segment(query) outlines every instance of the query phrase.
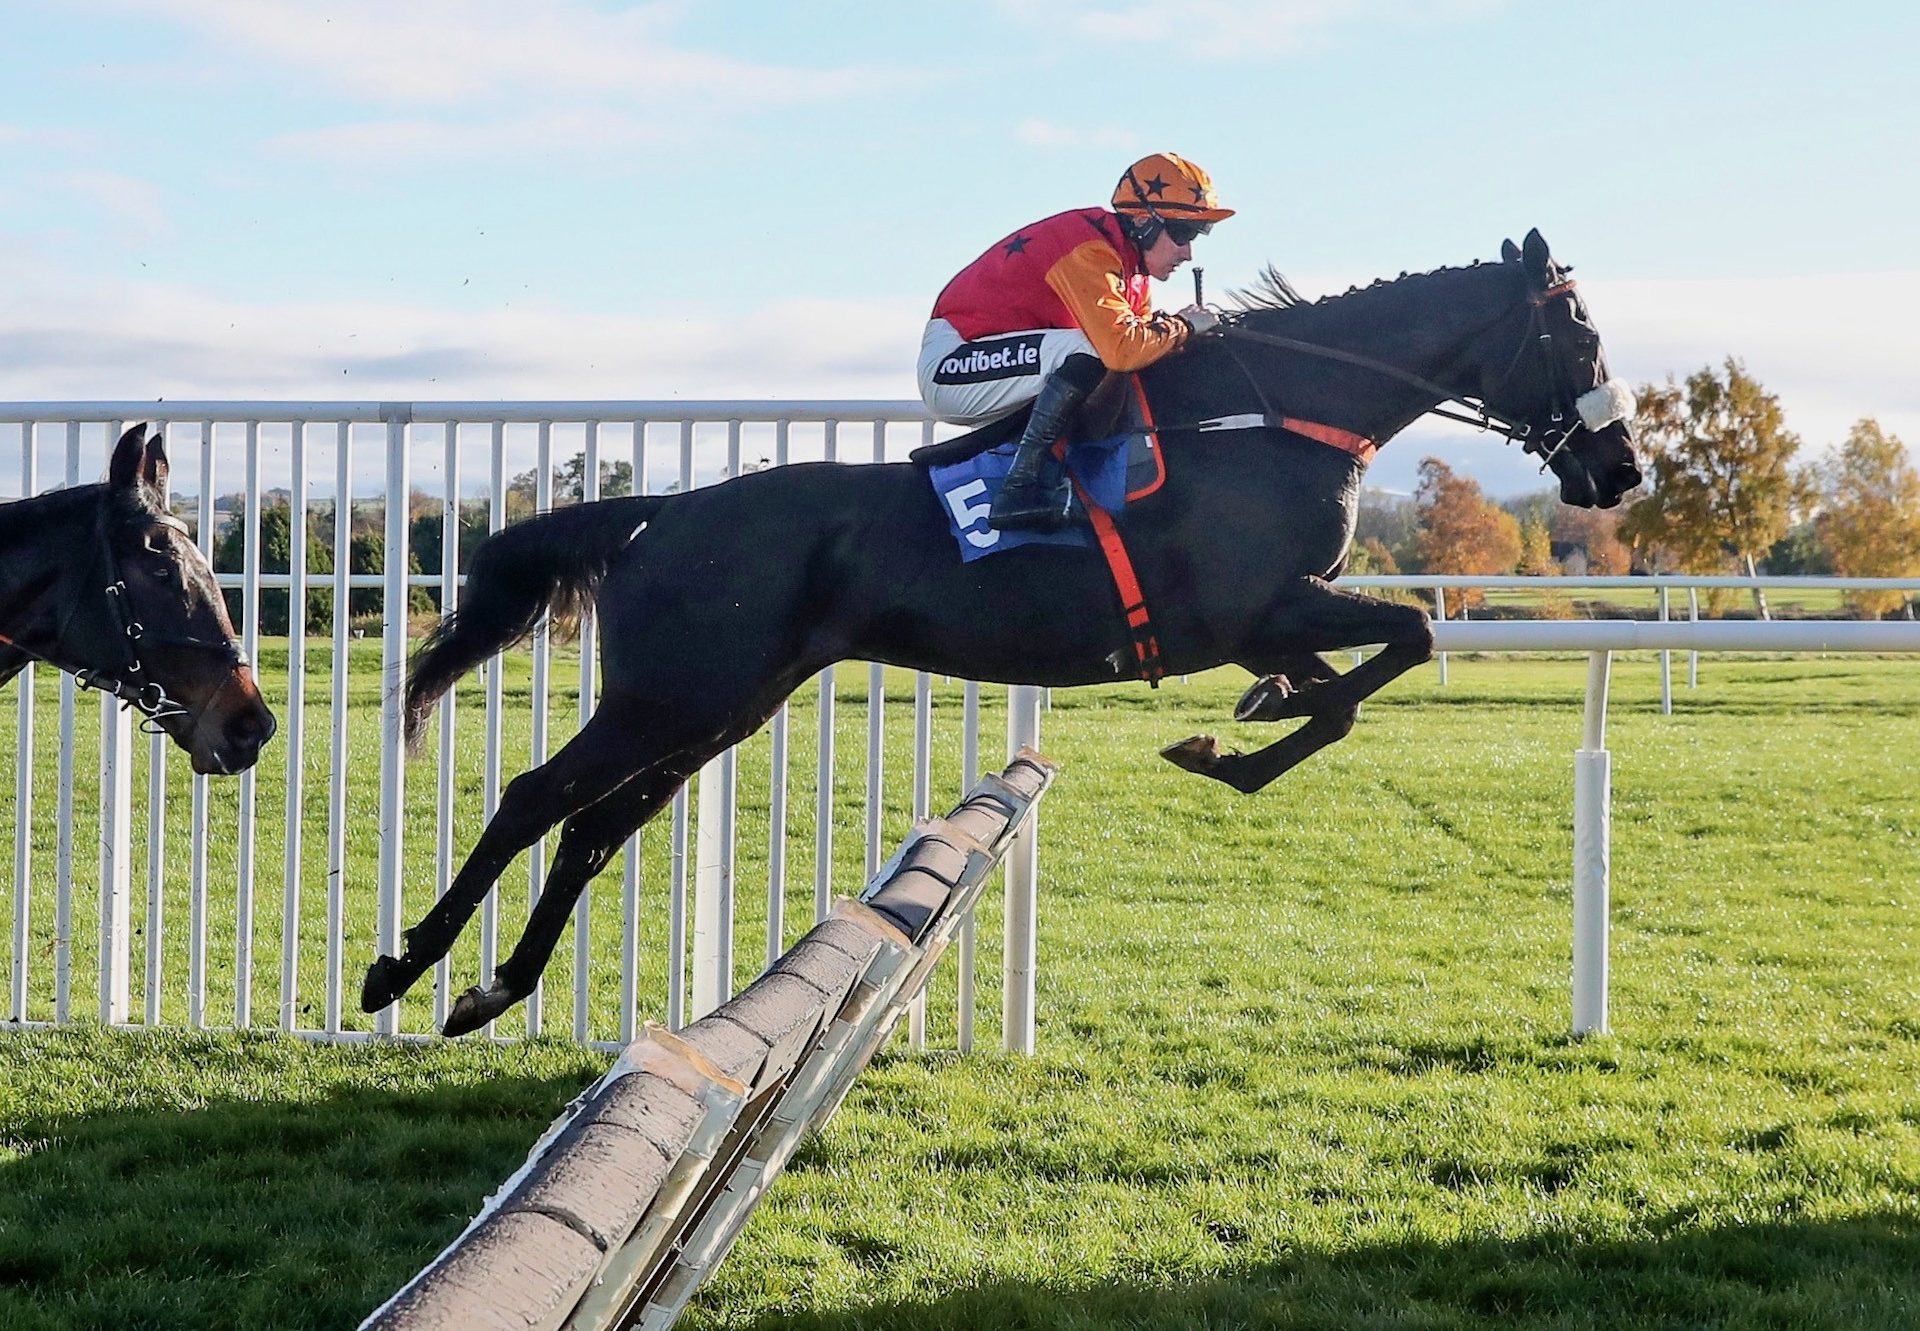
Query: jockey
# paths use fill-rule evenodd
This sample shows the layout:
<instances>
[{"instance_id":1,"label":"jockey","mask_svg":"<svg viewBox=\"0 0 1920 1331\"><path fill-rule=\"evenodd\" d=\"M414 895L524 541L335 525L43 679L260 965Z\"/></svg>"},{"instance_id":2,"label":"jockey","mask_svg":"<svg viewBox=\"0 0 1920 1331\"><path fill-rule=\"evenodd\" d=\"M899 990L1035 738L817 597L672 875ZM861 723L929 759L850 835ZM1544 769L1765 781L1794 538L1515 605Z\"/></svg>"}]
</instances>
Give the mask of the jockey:
<instances>
[{"instance_id":1,"label":"jockey","mask_svg":"<svg viewBox=\"0 0 1920 1331\"><path fill-rule=\"evenodd\" d=\"M1136 372L1217 325L1218 317L1197 303L1173 315L1153 313L1147 279L1164 280L1192 257L1191 242L1234 211L1219 206L1208 173L1176 155L1160 153L1143 158L1127 170L1114 189L1110 208L1078 208L1043 219L1000 240L950 281L936 300L917 364L922 398L937 419L971 427L1005 416L1030 400L1034 405L1013 464L988 518L993 528L1053 530L1065 524L1071 491L1063 469L1053 463L1052 448L1080 404L1108 371Z\"/></svg>"}]
</instances>

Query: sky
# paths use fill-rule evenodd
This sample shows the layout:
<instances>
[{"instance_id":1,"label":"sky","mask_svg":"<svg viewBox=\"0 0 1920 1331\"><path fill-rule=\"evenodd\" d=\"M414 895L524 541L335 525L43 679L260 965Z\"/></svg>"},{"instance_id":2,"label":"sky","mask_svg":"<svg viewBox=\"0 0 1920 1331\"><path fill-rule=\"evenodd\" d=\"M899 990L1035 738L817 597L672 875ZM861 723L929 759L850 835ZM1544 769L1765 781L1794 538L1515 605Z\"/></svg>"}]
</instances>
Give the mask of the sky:
<instances>
[{"instance_id":1,"label":"sky","mask_svg":"<svg viewBox=\"0 0 1920 1331\"><path fill-rule=\"evenodd\" d=\"M1866 415L1920 445L1920 95L1911 72L1920 8L1905 4L1523 3L1518 0L974 0L969 5L474 0L3 0L0 15L0 400L189 399L912 398L920 330L944 281L997 238L1042 215L1105 201L1123 167L1148 151L1173 150L1206 166L1236 216L1198 244L1211 298L1276 265L1307 295L1480 257L1537 226L1577 274L1616 373L1636 383L1683 376L1733 356L1777 395L1811 458ZM1458 427L1416 425L1381 454L1371 480L1406 490L1421 456L1436 453L1501 496L1543 488L1535 467L1497 439ZM1185 270L1155 292L1174 309L1192 298Z\"/></svg>"}]
</instances>

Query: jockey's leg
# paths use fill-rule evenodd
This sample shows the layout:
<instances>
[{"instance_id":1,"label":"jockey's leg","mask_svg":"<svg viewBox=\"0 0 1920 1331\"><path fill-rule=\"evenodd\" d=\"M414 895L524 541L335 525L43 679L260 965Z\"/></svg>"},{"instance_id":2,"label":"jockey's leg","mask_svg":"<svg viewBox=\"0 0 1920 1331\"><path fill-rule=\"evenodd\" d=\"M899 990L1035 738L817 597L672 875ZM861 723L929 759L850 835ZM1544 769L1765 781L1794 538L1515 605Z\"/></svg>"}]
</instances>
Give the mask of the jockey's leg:
<instances>
[{"instance_id":1,"label":"jockey's leg","mask_svg":"<svg viewBox=\"0 0 1920 1331\"><path fill-rule=\"evenodd\" d=\"M1068 356L1042 383L1012 465L993 504L988 524L997 530L1055 530L1066 525L1072 491L1063 465L1053 457L1053 445L1065 432L1077 409L1105 375L1103 364L1095 355L1081 353Z\"/></svg>"}]
</instances>

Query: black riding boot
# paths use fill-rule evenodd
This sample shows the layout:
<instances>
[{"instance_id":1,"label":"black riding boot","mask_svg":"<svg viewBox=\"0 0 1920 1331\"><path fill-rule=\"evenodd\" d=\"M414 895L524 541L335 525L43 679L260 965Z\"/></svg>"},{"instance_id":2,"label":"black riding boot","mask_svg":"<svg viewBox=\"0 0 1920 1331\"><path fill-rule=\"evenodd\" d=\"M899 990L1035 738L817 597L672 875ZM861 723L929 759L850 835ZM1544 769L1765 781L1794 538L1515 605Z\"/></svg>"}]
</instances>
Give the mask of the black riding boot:
<instances>
[{"instance_id":1,"label":"black riding boot","mask_svg":"<svg viewBox=\"0 0 1920 1331\"><path fill-rule=\"evenodd\" d=\"M1104 375L1104 368L1096 356L1077 354L1066 358L1042 383L1017 450L1015 460L991 508L987 524L994 529L1053 531L1067 526L1071 489L1063 464L1052 458L1052 446L1064 433L1074 413Z\"/></svg>"}]
</instances>

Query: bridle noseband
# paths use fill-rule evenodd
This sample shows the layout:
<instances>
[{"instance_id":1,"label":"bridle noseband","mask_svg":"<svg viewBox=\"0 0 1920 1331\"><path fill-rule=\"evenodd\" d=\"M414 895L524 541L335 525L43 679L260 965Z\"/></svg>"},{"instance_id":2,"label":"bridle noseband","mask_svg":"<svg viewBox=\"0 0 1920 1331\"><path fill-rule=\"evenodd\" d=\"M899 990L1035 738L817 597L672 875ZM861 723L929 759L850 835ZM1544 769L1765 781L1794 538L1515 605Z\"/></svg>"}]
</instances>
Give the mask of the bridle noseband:
<instances>
[{"instance_id":1,"label":"bridle noseband","mask_svg":"<svg viewBox=\"0 0 1920 1331\"><path fill-rule=\"evenodd\" d=\"M1444 402L1457 403L1470 409L1471 415L1448 410L1437 404L1424 412L1499 433L1542 459L1542 470L1563 450L1582 421L1576 406L1579 394L1569 389L1551 350L1552 334L1545 329L1545 311L1554 301L1575 291L1576 281L1564 279L1530 295L1528 327L1493 392L1477 398L1371 357L1298 339L1250 330L1236 321L1222 322L1218 335L1225 339L1254 341L1360 367L1416 387ZM1491 404L1519 368L1530 347L1538 345L1546 357L1552 392L1548 419L1544 426L1511 417ZM1259 396L1268 416L1276 416L1258 379L1229 347L1229 354ZM1506 316L1506 306L1493 322Z\"/></svg>"},{"instance_id":2,"label":"bridle noseband","mask_svg":"<svg viewBox=\"0 0 1920 1331\"><path fill-rule=\"evenodd\" d=\"M87 577L78 581L55 634L56 643L66 643L69 631L84 609L91 577L104 560L107 579L102 591L110 611L111 626L105 635L120 647L122 658L116 671L97 666L75 666L47 653L37 652L0 633L0 643L72 674L79 688L108 693L142 714L141 730L155 734L174 718L195 716L195 711L181 704L146 670L141 651L141 644L188 648L217 654L230 671L251 665L248 657L232 639L211 639L185 634L153 634L130 614L129 592L113 547L106 514L97 523L94 555Z\"/></svg>"}]
</instances>

